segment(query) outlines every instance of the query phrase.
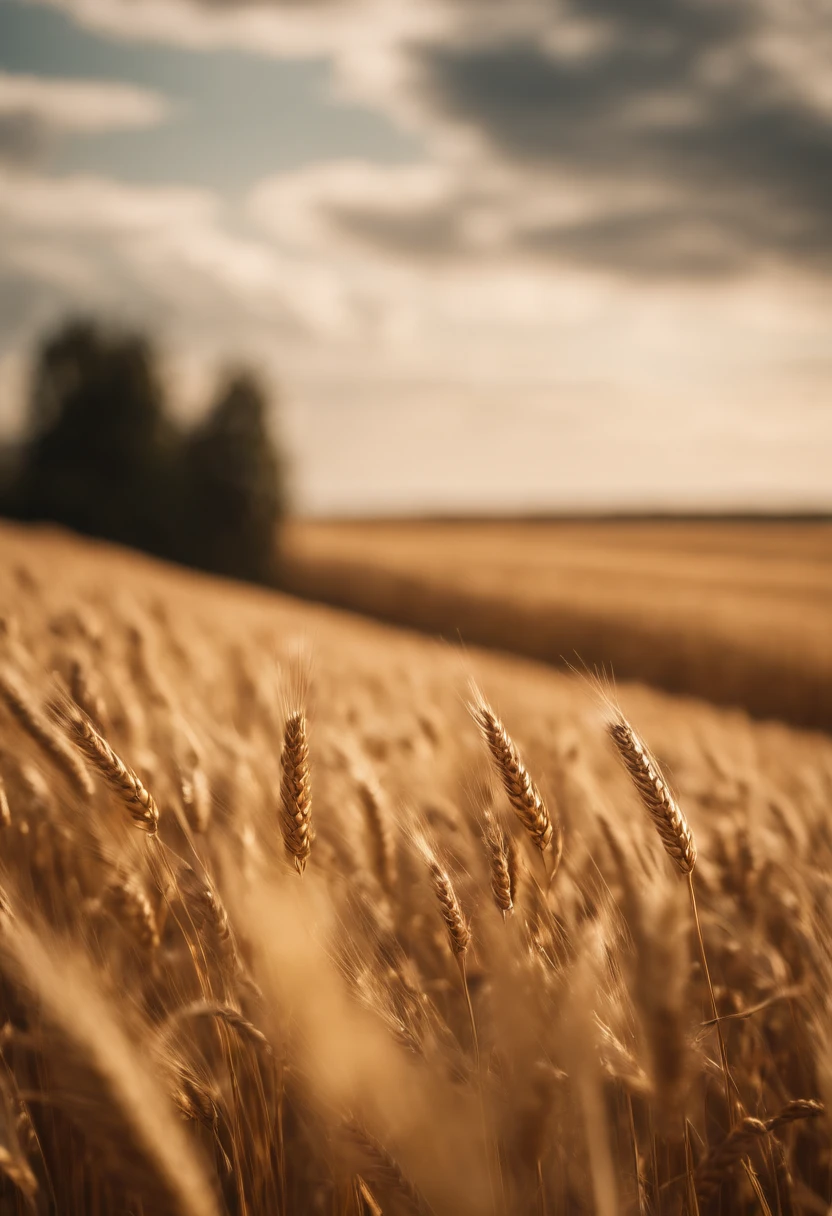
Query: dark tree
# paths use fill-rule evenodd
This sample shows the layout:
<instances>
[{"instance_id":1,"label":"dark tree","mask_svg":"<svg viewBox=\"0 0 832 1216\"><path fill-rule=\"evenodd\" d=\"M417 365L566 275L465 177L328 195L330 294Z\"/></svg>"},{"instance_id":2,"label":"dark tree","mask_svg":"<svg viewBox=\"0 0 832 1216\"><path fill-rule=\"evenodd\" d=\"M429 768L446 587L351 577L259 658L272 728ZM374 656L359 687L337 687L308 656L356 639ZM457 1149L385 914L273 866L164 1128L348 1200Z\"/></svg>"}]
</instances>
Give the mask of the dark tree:
<instances>
[{"instance_id":1,"label":"dark tree","mask_svg":"<svg viewBox=\"0 0 832 1216\"><path fill-rule=\"evenodd\" d=\"M151 344L142 336L107 331L88 321L73 321L45 341L36 356L30 405L30 437L23 454L19 491L19 511L25 518L57 521L77 530L164 554L170 552L175 432L165 413L162 393Z\"/></svg>"},{"instance_id":2,"label":"dark tree","mask_svg":"<svg viewBox=\"0 0 832 1216\"><path fill-rule=\"evenodd\" d=\"M189 434L179 432L167 414L153 346L144 336L107 329L91 321L71 321L40 344L33 369L28 434L16 453L0 451L0 510L22 519L55 521L78 531L147 550L200 568L253 581L274 583L277 571L277 530L283 507L281 462L269 434L267 399L253 374L239 371L228 378L208 416Z\"/></svg>"},{"instance_id":3,"label":"dark tree","mask_svg":"<svg viewBox=\"0 0 832 1216\"><path fill-rule=\"evenodd\" d=\"M229 376L207 416L186 439L183 462L188 501L187 561L218 573L257 582L274 582L277 570L278 525L283 511L283 480L281 462L269 432L267 399L258 380L249 372L238 372Z\"/></svg>"}]
</instances>

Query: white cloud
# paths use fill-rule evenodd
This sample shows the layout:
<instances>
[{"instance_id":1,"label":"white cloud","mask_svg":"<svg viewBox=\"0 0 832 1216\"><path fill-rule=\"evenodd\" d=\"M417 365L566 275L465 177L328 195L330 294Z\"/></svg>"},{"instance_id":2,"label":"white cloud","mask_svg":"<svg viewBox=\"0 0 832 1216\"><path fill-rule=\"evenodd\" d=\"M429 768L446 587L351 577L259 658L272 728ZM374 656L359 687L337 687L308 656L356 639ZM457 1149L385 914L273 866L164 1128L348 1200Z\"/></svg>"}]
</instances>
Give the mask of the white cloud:
<instances>
[{"instance_id":1,"label":"white cloud","mask_svg":"<svg viewBox=\"0 0 832 1216\"><path fill-rule=\"evenodd\" d=\"M0 71L0 116L24 115L54 131L78 133L89 133L158 126L170 116L171 108L167 100L157 93L125 84L111 81L59 79Z\"/></svg>"},{"instance_id":2,"label":"white cloud","mask_svg":"<svg viewBox=\"0 0 832 1216\"><path fill-rule=\"evenodd\" d=\"M401 35L435 28L443 6L435 0L424 0L423 5L411 5L405 0L298 0L261 2L198 0L34 0L67 13L78 24L117 39L164 43L199 50L229 47L278 57L350 54L369 44L396 42Z\"/></svg>"},{"instance_id":3,"label":"white cloud","mask_svg":"<svg viewBox=\"0 0 832 1216\"><path fill-rule=\"evenodd\" d=\"M184 187L136 187L105 178L81 176L53 179L26 171L0 170L0 219L24 232L45 231L111 233L156 230L209 222L215 217L218 207L216 199L207 191Z\"/></svg>"},{"instance_id":4,"label":"white cloud","mask_svg":"<svg viewBox=\"0 0 832 1216\"><path fill-rule=\"evenodd\" d=\"M168 327L178 340L232 355L237 349L272 351L285 339L335 340L353 324L342 287L325 266L299 265L297 258L268 241L244 237L229 224L221 201L209 191L191 188L129 185L102 178L74 176L57 179L21 170L0 170L0 274L36 285L31 323L44 324L43 297L50 287L54 296L52 315L64 310L103 311L161 329Z\"/></svg>"}]
</instances>

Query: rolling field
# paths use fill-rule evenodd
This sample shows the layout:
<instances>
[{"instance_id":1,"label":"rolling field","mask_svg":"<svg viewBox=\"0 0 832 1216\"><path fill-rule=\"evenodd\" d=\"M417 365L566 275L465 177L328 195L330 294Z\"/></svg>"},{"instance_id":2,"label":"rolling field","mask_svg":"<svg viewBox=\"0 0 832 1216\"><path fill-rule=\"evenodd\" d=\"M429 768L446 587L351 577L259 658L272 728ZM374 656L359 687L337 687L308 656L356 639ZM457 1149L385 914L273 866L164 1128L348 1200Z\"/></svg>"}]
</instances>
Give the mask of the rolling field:
<instances>
[{"instance_id":1,"label":"rolling field","mask_svg":"<svg viewBox=\"0 0 832 1216\"><path fill-rule=\"evenodd\" d=\"M139 1216L469 1214L826 1213L832 1201L832 1135L824 1109L832 1102L832 740L823 735L620 680L611 702L589 683L523 657L460 648L334 610L188 572L50 531L0 530L0 1211ZM741 636L762 655L806 603L822 610L831 577L807 532L750 557L740 531L719 555L691 531L678 563L711 570L714 596L733 577L731 604L778 603L769 630L760 611ZM564 639L589 660L622 661L600 650L641 613L668 665L660 619L691 628L691 653L740 644L739 616L726 608L721 633L694 630L693 575L674 599L659 551L646 547L636 582L622 541L604 562L630 595L601 594L593 652ZM392 575L420 561L443 594L470 594L455 539L444 547L416 528L407 543L380 530L375 569ZM574 607L605 579L573 542L572 576L515 574L505 593L546 621L558 587ZM509 584L512 537L464 546L470 574ZM815 674L829 658L809 613L788 654L790 682ZM310 570L336 543L305 532Z\"/></svg>"},{"instance_id":2,"label":"rolling field","mask_svg":"<svg viewBox=\"0 0 832 1216\"><path fill-rule=\"evenodd\" d=\"M774 716L805 726L832 728L832 523L583 522L545 523L323 523L299 521L290 526L286 546L289 588L301 594L457 640L527 655L550 663L607 664L621 679L638 679L673 692L689 693L722 704L743 706L756 716Z\"/></svg>"}]
</instances>

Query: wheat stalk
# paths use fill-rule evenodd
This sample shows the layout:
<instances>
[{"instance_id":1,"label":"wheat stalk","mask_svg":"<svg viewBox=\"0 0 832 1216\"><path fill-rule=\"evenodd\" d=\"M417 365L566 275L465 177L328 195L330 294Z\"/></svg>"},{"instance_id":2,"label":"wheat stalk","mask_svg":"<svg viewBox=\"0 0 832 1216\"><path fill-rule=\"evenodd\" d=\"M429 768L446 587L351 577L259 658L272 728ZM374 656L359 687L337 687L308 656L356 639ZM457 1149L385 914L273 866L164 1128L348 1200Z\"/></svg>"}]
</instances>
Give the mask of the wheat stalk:
<instances>
[{"instance_id":1,"label":"wheat stalk","mask_svg":"<svg viewBox=\"0 0 832 1216\"><path fill-rule=\"evenodd\" d=\"M621 713L609 725L609 733L645 807L653 821L666 851L686 880L692 916L717 1036L720 1060L724 1081L727 1113L732 1126L735 1120L731 1075L729 1070L726 1046L716 1003L716 998L709 968L693 882L693 874L697 856L694 839L684 814L673 796L659 767Z\"/></svg>"}]
</instances>

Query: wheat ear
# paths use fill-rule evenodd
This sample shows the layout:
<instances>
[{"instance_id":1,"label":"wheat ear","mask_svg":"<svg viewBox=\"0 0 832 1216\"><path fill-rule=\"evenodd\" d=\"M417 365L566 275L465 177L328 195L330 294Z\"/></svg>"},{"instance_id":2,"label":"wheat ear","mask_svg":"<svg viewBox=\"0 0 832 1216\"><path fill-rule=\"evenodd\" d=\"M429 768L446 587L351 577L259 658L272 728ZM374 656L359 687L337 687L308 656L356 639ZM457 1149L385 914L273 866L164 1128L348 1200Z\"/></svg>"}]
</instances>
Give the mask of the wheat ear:
<instances>
[{"instance_id":1,"label":"wheat ear","mask_svg":"<svg viewBox=\"0 0 832 1216\"><path fill-rule=\"evenodd\" d=\"M462 959L468 950L471 940L470 928L461 907L448 872L440 863L430 844L423 838L417 838L416 844L430 875L432 887L440 908L453 952L458 959Z\"/></svg>"},{"instance_id":2,"label":"wheat ear","mask_svg":"<svg viewBox=\"0 0 832 1216\"><path fill-rule=\"evenodd\" d=\"M357 777L357 791L370 831L374 847L374 857L377 874L382 886L388 895L392 895L395 889L397 873L396 856L396 845L387 815L383 792L373 776L361 773Z\"/></svg>"},{"instance_id":3,"label":"wheat ear","mask_svg":"<svg viewBox=\"0 0 832 1216\"><path fill-rule=\"evenodd\" d=\"M423 1201L416 1188L407 1178L394 1158L384 1146L367 1132L356 1119L349 1119L342 1124L342 1132L345 1138L356 1146L364 1156L370 1168L367 1172L374 1181L398 1193L404 1200L411 1211L424 1212Z\"/></svg>"},{"instance_id":4,"label":"wheat ear","mask_svg":"<svg viewBox=\"0 0 832 1216\"><path fill-rule=\"evenodd\" d=\"M156 917L149 899L145 892L133 878L125 873L118 873L107 885L103 894L102 903L145 950L154 951L159 945L159 937Z\"/></svg>"},{"instance_id":5,"label":"wheat ear","mask_svg":"<svg viewBox=\"0 0 832 1216\"><path fill-rule=\"evenodd\" d=\"M513 911L512 880L510 861L505 834L490 810L486 809L483 814L483 839L489 859L491 891L497 908L505 917Z\"/></svg>"},{"instance_id":6,"label":"wheat ear","mask_svg":"<svg viewBox=\"0 0 832 1216\"><path fill-rule=\"evenodd\" d=\"M298 875L303 873L311 852L311 794L306 716L302 710L295 710L289 713L285 723L281 759L281 827L286 850L293 859Z\"/></svg>"},{"instance_id":7,"label":"wheat ear","mask_svg":"<svg viewBox=\"0 0 832 1216\"><path fill-rule=\"evenodd\" d=\"M69 684L71 696L81 710L100 732L104 733L108 719L106 704L103 697L90 681L87 671L81 659L76 657L72 660L69 675Z\"/></svg>"},{"instance_id":8,"label":"wheat ear","mask_svg":"<svg viewBox=\"0 0 832 1216\"><path fill-rule=\"evenodd\" d=\"M693 836L685 817L672 794L660 769L628 722L621 716L609 724L609 733L645 807L654 822L666 852L683 875L692 872L696 861L696 848Z\"/></svg>"},{"instance_id":9,"label":"wheat ear","mask_svg":"<svg viewBox=\"0 0 832 1216\"><path fill-rule=\"evenodd\" d=\"M68 722L72 737L85 756L119 797L129 811L137 827L151 835L155 835L158 829L159 813L155 801L135 772L124 763L87 719L79 715L73 715Z\"/></svg>"},{"instance_id":10,"label":"wheat ear","mask_svg":"<svg viewBox=\"0 0 832 1216\"><path fill-rule=\"evenodd\" d=\"M773 1117L763 1120L747 1116L733 1128L721 1143L711 1151L696 1171L696 1190L700 1201L708 1200L714 1195L732 1167L751 1150L755 1142L776 1131L787 1124L801 1119L818 1117L824 1113L824 1104L813 1100L799 1099L789 1103Z\"/></svg>"},{"instance_id":11,"label":"wheat ear","mask_svg":"<svg viewBox=\"0 0 832 1216\"><path fill-rule=\"evenodd\" d=\"M197 1000L176 1010L172 1016L171 1021L180 1021L185 1019L214 1018L228 1026L243 1040L249 1043L266 1056L272 1057L274 1053L271 1044L265 1035L235 1007L226 1003L203 1000Z\"/></svg>"},{"instance_id":12,"label":"wheat ear","mask_svg":"<svg viewBox=\"0 0 832 1216\"><path fill-rule=\"evenodd\" d=\"M483 736L511 806L539 849L543 852L553 846L550 877L554 877L562 852L562 832L559 824L555 827L545 802L531 778L514 743L500 719L482 698L478 696L468 707Z\"/></svg>"}]
</instances>

